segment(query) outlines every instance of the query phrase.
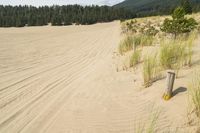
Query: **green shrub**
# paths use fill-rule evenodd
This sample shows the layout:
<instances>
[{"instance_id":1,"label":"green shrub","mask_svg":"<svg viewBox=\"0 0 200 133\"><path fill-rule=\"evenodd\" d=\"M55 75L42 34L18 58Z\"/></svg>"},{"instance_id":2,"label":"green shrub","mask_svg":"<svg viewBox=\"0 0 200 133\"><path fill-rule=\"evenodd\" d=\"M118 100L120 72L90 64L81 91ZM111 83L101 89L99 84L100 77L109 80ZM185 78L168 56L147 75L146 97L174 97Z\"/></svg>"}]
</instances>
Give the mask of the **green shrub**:
<instances>
[{"instance_id":1,"label":"green shrub","mask_svg":"<svg viewBox=\"0 0 200 133\"><path fill-rule=\"evenodd\" d=\"M148 29L147 29L145 34L148 36L154 36L159 32L155 27L151 26L149 26Z\"/></svg>"},{"instance_id":2,"label":"green shrub","mask_svg":"<svg viewBox=\"0 0 200 133\"><path fill-rule=\"evenodd\" d=\"M133 37L132 36L128 36L122 41L121 41L118 50L119 48L119 52L121 55L128 51L132 50L133 48Z\"/></svg>"},{"instance_id":3,"label":"green shrub","mask_svg":"<svg viewBox=\"0 0 200 133\"><path fill-rule=\"evenodd\" d=\"M137 50L138 51L135 51L132 55L130 59L130 67L133 67L139 63L141 58L141 51Z\"/></svg>"},{"instance_id":4,"label":"green shrub","mask_svg":"<svg viewBox=\"0 0 200 133\"><path fill-rule=\"evenodd\" d=\"M176 8L172 15L172 20L167 18L164 21L163 26L162 24L161 29L163 32L170 33L174 34L175 38L178 37L176 36L182 33L186 33L190 32L195 29L198 24L193 18L188 18L190 19L185 18L185 12L183 8L179 7L177 8Z\"/></svg>"}]
</instances>

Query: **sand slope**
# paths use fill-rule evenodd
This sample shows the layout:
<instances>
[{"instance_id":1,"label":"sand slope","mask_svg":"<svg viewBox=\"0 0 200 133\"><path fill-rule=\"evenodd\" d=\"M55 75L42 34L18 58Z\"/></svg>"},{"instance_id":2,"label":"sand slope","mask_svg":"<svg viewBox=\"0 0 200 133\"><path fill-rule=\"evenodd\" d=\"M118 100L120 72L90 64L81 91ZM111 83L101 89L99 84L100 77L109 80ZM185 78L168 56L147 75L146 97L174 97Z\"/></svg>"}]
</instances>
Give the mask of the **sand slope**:
<instances>
[{"instance_id":1,"label":"sand slope","mask_svg":"<svg viewBox=\"0 0 200 133\"><path fill-rule=\"evenodd\" d=\"M140 82L135 81L136 77L141 79L141 75L137 75L130 72L116 72L115 52L120 40L120 22L111 22L113 23L99 24L87 26L51 27L7 28L8 29L0 29L0 112L0 133L15 133L19 132L26 133L37 133L41 132L52 133L132 133L139 123L148 118L150 110L154 104L152 97L159 100L160 106L164 103L161 99L162 91L158 91L155 96L151 89L141 92L140 87ZM165 114L165 109L159 120L158 126L160 131L170 126L171 120ZM176 103L175 109L183 104ZM163 87L163 81L157 85ZM174 111L172 109L167 113L169 114ZM180 112L178 116L183 116ZM169 101L168 106L171 106Z\"/></svg>"}]
</instances>

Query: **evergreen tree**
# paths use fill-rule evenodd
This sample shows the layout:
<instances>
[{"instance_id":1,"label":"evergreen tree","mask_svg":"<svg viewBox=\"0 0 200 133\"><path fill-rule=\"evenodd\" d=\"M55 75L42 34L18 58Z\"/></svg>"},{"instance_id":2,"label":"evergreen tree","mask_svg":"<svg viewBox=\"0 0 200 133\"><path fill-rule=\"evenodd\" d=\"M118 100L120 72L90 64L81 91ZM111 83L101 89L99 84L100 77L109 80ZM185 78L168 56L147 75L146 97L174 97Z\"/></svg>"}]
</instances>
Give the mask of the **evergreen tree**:
<instances>
[{"instance_id":1,"label":"evergreen tree","mask_svg":"<svg viewBox=\"0 0 200 133\"><path fill-rule=\"evenodd\" d=\"M184 9L186 14L191 14L192 12L192 7L190 2L188 1L190 0L182 0L181 4L183 8Z\"/></svg>"},{"instance_id":2,"label":"evergreen tree","mask_svg":"<svg viewBox=\"0 0 200 133\"><path fill-rule=\"evenodd\" d=\"M47 25L49 22L50 24L59 26L66 25L70 25L74 23L77 24L93 24L99 22L105 22L112 21L118 19L118 20L125 19L134 18L135 14L134 13L124 9L115 8L107 6L82 6L78 5L56 6L52 6L50 7L46 6L37 8L32 6L4 6L0 5L0 27L18 27L27 26L38 26Z\"/></svg>"},{"instance_id":3,"label":"evergreen tree","mask_svg":"<svg viewBox=\"0 0 200 133\"><path fill-rule=\"evenodd\" d=\"M186 33L190 32L195 29L198 24L193 18L191 18L187 19L185 16L185 12L183 8L182 7L178 7L173 13L172 16L172 20L167 18L165 19L163 24L161 28L162 31L164 32L173 34L175 37L176 39L176 36L182 33Z\"/></svg>"}]
</instances>

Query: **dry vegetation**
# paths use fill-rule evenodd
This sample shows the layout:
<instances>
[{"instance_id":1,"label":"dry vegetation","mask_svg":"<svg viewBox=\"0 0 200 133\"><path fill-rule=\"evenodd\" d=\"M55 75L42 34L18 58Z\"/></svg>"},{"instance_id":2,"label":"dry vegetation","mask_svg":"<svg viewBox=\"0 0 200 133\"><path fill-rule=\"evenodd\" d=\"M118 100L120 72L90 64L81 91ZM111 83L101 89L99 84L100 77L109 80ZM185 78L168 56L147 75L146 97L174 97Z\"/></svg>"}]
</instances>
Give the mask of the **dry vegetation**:
<instances>
[{"instance_id":1,"label":"dry vegetation","mask_svg":"<svg viewBox=\"0 0 200 133\"><path fill-rule=\"evenodd\" d=\"M139 69L137 73L142 73L143 78L143 82L142 86L146 88L152 86L154 82L164 78L164 73L169 69L175 70L177 79L181 77L179 72L188 69L192 71L194 63L193 61L195 42L197 39L200 29L198 26L196 30L191 32L175 38L172 35L164 33L159 28L162 24L165 18L170 18L167 16L162 17L156 17L140 18L132 20L128 20L122 23L121 22L122 33L123 35L131 37L131 43L133 47L131 49L127 48L122 49L130 49L123 53L123 59L130 58L130 64L128 69L125 70L131 71L131 67L138 65L137 69ZM193 112L200 118L200 74L195 75L192 82L188 88L190 93L191 104L193 105ZM200 21L200 14L193 14L189 17L194 17L199 24ZM144 132L144 125L142 126L140 125L135 132L139 133ZM119 48L119 50L121 46L126 47L126 43L121 43ZM131 57L129 55L130 52L134 52ZM140 70L141 66L143 68ZM166 82L161 82L164 84Z\"/></svg>"},{"instance_id":2,"label":"dry vegetation","mask_svg":"<svg viewBox=\"0 0 200 133\"><path fill-rule=\"evenodd\" d=\"M189 88L190 102L191 106L192 105L191 109L192 111L190 112L195 112L195 114L198 118L200 121L200 76L199 69L197 69L199 70L194 73L191 81L188 88Z\"/></svg>"}]
</instances>

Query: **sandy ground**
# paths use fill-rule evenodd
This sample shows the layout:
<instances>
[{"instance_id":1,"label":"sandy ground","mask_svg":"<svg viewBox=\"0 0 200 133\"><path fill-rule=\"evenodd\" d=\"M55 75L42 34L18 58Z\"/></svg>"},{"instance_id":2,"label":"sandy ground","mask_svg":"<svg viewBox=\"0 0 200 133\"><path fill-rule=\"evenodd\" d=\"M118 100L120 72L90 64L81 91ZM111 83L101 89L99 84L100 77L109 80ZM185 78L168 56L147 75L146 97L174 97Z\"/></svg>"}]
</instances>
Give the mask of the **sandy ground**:
<instances>
[{"instance_id":1,"label":"sandy ground","mask_svg":"<svg viewBox=\"0 0 200 133\"><path fill-rule=\"evenodd\" d=\"M0 29L0 124L0 133L16 133L20 132L25 133L93 133L133 133L139 125L145 122L154 106L162 110L157 127L160 132L171 127L179 126L180 128L184 127L183 123L185 120L187 101L187 91L180 89L177 91L177 95L168 102L162 100L161 97L163 93L165 85L165 80L161 80L155 83L155 85L145 90L141 90L141 75L137 73L121 71L116 72L116 56L115 52L120 40L120 22L113 22L111 23L99 24L88 26L50 27L49 26L39 27L14 28ZM187 73L175 83L175 88L184 87L192 70L185 70Z\"/></svg>"}]
</instances>

